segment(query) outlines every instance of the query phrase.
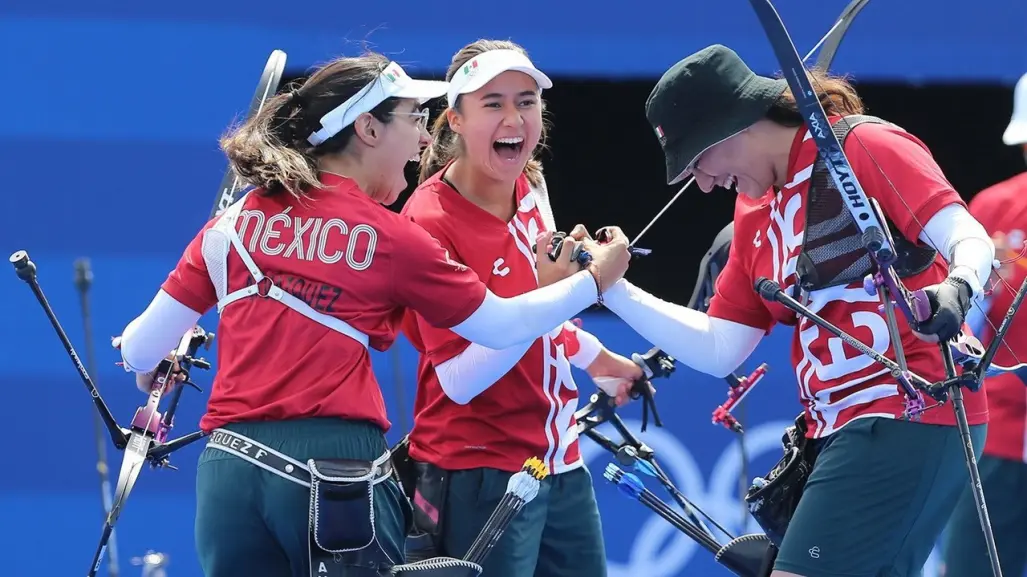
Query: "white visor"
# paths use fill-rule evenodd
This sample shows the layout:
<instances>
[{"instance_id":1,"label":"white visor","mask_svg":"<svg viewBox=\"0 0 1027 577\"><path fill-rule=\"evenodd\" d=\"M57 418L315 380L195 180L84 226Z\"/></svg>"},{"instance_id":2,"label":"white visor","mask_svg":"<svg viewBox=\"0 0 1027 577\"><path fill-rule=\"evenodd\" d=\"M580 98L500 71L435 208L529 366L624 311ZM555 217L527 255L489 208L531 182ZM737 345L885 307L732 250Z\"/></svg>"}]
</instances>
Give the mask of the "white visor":
<instances>
[{"instance_id":1,"label":"white visor","mask_svg":"<svg viewBox=\"0 0 1027 577\"><path fill-rule=\"evenodd\" d=\"M500 74L507 71L517 71L527 74L535 80L540 90L551 88L553 83L546 75L536 68L530 60L520 51L505 49L484 52L473 58L463 65L450 82L447 95L449 107L453 107L459 95L476 91Z\"/></svg>"},{"instance_id":2,"label":"white visor","mask_svg":"<svg viewBox=\"0 0 1027 577\"><path fill-rule=\"evenodd\" d=\"M431 99L443 96L449 86L446 82L411 79L396 62L390 62L377 78L347 100L320 118L321 129L311 134L307 139L312 145L317 146L334 136L353 123L360 114L369 112L389 98L406 98L415 99L422 104Z\"/></svg>"},{"instance_id":3,"label":"white visor","mask_svg":"<svg viewBox=\"0 0 1027 577\"><path fill-rule=\"evenodd\" d=\"M1012 116L1010 121L1003 135L1003 142L1007 145L1014 145L1027 144L1027 73L1019 79L1014 90L1014 100Z\"/></svg>"}]
</instances>

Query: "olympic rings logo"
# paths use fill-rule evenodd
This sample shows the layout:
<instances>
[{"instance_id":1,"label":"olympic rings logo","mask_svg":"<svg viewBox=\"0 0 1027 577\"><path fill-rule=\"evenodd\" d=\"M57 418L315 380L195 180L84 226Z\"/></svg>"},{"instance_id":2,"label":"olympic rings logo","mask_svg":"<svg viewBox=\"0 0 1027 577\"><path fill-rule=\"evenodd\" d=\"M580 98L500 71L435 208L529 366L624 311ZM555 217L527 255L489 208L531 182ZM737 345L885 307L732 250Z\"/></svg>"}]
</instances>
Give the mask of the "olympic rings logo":
<instances>
[{"instance_id":1,"label":"olympic rings logo","mask_svg":"<svg viewBox=\"0 0 1027 577\"><path fill-rule=\"evenodd\" d=\"M735 535L763 532L750 516L742 515L743 505L738 494L738 479L741 473L741 448L736 438L721 452L714 465L707 483L695 459L681 439L665 429L650 428L644 433L636 433L637 437L655 451L657 460L678 489L686 498L705 511ZM648 513L640 527L621 522L617 523L616 536L609 536L610 523L604 523L608 551L613 540L623 544L633 535L626 563L607 558L608 577L676 577L684 574L700 546L638 502L613 507L637 507ZM780 420L767 422L746 429L745 442L750 464L758 462L761 456L769 455L775 463L782 453L781 438L784 430L794 422ZM592 473L595 484L610 483L601 476L606 464L614 460L612 455L587 438L582 438L579 444L583 460ZM652 477L640 476L649 488L667 503L680 510L666 491ZM940 556L937 547L925 565L923 573L925 577L939 575ZM616 430L606 422L595 430L616 439ZM640 431L641 422L633 419L621 418L629 430ZM749 477L765 474L766 470L750 469ZM600 501L600 511L611 507L609 499ZM628 503L628 499L620 498L620 503Z\"/></svg>"}]
</instances>

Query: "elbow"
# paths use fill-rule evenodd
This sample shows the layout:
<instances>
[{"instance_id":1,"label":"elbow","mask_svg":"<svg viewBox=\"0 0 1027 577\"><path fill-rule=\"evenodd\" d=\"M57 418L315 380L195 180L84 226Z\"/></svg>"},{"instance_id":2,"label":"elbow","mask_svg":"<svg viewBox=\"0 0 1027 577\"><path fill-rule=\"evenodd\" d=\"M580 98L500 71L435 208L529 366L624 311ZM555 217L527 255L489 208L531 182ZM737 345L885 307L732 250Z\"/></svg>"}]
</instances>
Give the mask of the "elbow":
<instances>
[{"instance_id":1,"label":"elbow","mask_svg":"<svg viewBox=\"0 0 1027 577\"><path fill-rule=\"evenodd\" d=\"M460 380L442 368L444 365L436 368L436 375L441 388L443 392L449 400L458 405L467 405L476 396L471 388L462 384Z\"/></svg>"},{"instance_id":2,"label":"elbow","mask_svg":"<svg viewBox=\"0 0 1027 577\"><path fill-rule=\"evenodd\" d=\"M123 365L125 370L130 372L143 373L148 372L154 368L160 361L152 362L148 359L144 348L136 346L137 343L132 334L132 325L128 326L120 338L120 352Z\"/></svg>"},{"instance_id":3,"label":"elbow","mask_svg":"<svg viewBox=\"0 0 1027 577\"><path fill-rule=\"evenodd\" d=\"M445 394L449 400L458 405L465 406L473 400L473 396L471 395L456 393L455 394L444 390Z\"/></svg>"},{"instance_id":4,"label":"elbow","mask_svg":"<svg viewBox=\"0 0 1027 577\"><path fill-rule=\"evenodd\" d=\"M731 376L737 369L740 363L736 363L734 358L727 359L723 358L719 355L714 355L707 359L705 366L699 367L693 367L701 372L717 378L725 378Z\"/></svg>"},{"instance_id":5,"label":"elbow","mask_svg":"<svg viewBox=\"0 0 1027 577\"><path fill-rule=\"evenodd\" d=\"M475 335L475 338L468 338L469 341L486 348L497 350L504 349L518 343L514 342L508 342L510 339L506 339L503 331L496 331L494 332L486 333Z\"/></svg>"},{"instance_id":6,"label":"elbow","mask_svg":"<svg viewBox=\"0 0 1027 577\"><path fill-rule=\"evenodd\" d=\"M475 344L488 349L499 350L506 349L522 343L534 341L536 337L532 337L522 338L521 331L511 327L510 330L503 329L477 330L469 330L465 327L454 327L452 330L461 337Z\"/></svg>"},{"instance_id":7,"label":"elbow","mask_svg":"<svg viewBox=\"0 0 1027 577\"><path fill-rule=\"evenodd\" d=\"M725 378L733 374L737 368L736 366L732 366L722 363L710 368L710 370L704 372L716 378Z\"/></svg>"}]
</instances>

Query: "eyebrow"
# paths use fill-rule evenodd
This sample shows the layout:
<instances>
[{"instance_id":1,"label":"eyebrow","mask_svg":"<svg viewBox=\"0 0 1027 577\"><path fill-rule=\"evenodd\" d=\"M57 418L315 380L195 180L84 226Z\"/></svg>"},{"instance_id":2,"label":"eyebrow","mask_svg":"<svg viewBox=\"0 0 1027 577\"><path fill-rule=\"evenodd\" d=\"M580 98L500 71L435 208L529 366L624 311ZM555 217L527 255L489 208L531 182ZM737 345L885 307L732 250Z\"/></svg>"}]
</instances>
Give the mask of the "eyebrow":
<instances>
[{"instance_id":1,"label":"eyebrow","mask_svg":"<svg viewBox=\"0 0 1027 577\"><path fill-rule=\"evenodd\" d=\"M504 96L504 94L498 93L488 93L481 97L482 100L493 98L500 98ZM515 95L519 97L530 96L536 96L537 94L535 91L529 90L527 91L523 91Z\"/></svg>"}]
</instances>

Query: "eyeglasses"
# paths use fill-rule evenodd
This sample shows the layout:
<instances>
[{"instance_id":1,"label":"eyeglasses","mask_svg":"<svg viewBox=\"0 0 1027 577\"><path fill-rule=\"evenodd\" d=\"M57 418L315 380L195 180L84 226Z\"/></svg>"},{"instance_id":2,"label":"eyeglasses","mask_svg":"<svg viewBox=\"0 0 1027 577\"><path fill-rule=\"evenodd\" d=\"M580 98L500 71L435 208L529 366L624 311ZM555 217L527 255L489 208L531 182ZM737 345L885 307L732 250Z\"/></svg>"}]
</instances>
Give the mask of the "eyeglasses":
<instances>
[{"instance_id":1,"label":"eyeglasses","mask_svg":"<svg viewBox=\"0 0 1027 577\"><path fill-rule=\"evenodd\" d=\"M417 112L391 112L392 115L409 116L416 118L416 123L419 127L427 130L430 113L428 108L424 108Z\"/></svg>"}]
</instances>

